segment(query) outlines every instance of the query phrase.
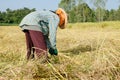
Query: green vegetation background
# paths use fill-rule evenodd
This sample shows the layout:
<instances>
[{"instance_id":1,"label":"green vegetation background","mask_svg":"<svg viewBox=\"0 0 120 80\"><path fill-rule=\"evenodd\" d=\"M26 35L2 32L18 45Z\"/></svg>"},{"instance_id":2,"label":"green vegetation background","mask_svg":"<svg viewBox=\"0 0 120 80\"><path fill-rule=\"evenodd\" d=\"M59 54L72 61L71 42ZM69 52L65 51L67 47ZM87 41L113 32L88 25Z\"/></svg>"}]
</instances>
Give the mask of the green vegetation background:
<instances>
[{"instance_id":1,"label":"green vegetation background","mask_svg":"<svg viewBox=\"0 0 120 80\"><path fill-rule=\"evenodd\" d=\"M89 0L91 1L91 5L92 3L95 7L94 9L90 8L90 7L85 1L81 0L61 0L60 4L59 2L59 7L63 8L67 13L68 15L69 23L73 23L86 22L94 22L109 21L119 21L120 19L120 6L117 10L113 9L109 10L105 9L106 1L108 0ZM8 8L9 9L5 9L7 10L3 12L1 10L0 13L0 25L6 25L4 26L11 25L18 25L24 16L33 11L37 11L36 10L35 8L31 9L25 7L22 9L12 10Z\"/></svg>"}]
</instances>

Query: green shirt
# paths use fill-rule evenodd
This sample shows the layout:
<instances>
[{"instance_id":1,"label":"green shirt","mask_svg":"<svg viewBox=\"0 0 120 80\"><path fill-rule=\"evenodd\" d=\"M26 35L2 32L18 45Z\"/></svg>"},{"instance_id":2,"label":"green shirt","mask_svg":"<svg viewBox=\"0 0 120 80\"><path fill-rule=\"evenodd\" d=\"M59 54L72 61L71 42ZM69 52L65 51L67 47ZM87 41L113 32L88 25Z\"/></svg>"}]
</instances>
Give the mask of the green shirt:
<instances>
[{"instance_id":1,"label":"green shirt","mask_svg":"<svg viewBox=\"0 0 120 80\"><path fill-rule=\"evenodd\" d=\"M36 12L31 12L31 13L25 16L19 25L22 29L23 30L31 30L40 31L44 34L48 49L49 47L50 49L50 47L54 49L56 49L56 36L57 28L59 23L59 19L58 15L50 11L34 11Z\"/></svg>"}]
</instances>

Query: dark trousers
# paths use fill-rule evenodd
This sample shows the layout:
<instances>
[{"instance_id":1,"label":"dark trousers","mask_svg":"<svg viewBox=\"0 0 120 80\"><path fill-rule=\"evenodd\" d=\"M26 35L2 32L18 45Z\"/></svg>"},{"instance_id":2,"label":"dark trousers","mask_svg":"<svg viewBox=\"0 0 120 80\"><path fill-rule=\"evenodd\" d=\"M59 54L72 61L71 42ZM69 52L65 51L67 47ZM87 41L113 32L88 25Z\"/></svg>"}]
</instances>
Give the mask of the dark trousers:
<instances>
[{"instance_id":1,"label":"dark trousers","mask_svg":"<svg viewBox=\"0 0 120 80\"><path fill-rule=\"evenodd\" d=\"M27 59L30 59L31 54L32 50L34 54L35 53L38 58L42 57L43 56L47 57L47 47L44 37L43 33L39 31L38 31L29 30L25 31L26 40L27 50Z\"/></svg>"}]
</instances>

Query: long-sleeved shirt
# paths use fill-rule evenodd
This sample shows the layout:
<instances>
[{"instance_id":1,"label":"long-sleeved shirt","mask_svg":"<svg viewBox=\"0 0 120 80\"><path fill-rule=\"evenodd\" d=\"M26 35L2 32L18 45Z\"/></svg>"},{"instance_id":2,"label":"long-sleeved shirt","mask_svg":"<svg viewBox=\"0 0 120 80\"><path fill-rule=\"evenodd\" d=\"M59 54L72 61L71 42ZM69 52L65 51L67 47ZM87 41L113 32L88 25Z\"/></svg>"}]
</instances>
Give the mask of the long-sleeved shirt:
<instances>
[{"instance_id":1,"label":"long-sleeved shirt","mask_svg":"<svg viewBox=\"0 0 120 80\"><path fill-rule=\"evenodd\" d=\"M25 16L19 25L22 29L23 30L30 30L41 31L45 37L45 38L47 45L48 48L52 48L55 49L56 47L56 38L57 28L59 23L59 19L58 15L50 11L34 11L36 12L31 12L31 13Z\"/></svg>"}]
</instances>

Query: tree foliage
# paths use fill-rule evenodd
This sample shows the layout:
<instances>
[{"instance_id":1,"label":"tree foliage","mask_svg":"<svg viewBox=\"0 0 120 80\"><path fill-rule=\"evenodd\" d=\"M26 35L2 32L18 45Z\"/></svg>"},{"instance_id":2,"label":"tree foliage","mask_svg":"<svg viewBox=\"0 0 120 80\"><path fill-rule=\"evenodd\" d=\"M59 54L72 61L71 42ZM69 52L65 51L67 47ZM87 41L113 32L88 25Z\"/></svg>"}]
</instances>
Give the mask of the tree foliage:
<instances>
[{"instance_id":1,"label":"tree foliage","mask_svg":"<svg viewBox=\"0 0 120 80\"><path fill-rule=\"evenodd\" d=\"M66 12L69 12L70 11L75 7L77 2L75 1L77 0L61 0L61 3L59 5L60 7L66 10Z\"/></svg>"},{"instance_id":2,"label":"tree foliage","mask_svg":"<svg viewBox=\"0 0 120 80\"><path fill-rule=\"evenodd\" d=\"M24 16L33 11L35 11L35 9L30 9L25 7L22 9L12 10L8 8L7 10L6 8L6 12L0 12L0 23L8 23L12 24L12 23L16 24L20 23L20 22Z\"/></svg>"},{"instance_id":3,"label":"tree foliage","mask_svg":"<svg viewBox=\"0 0 120 80\"><path fill-rule=\"evenodd\" d=\"M120 11L120 6L118 10L113 10L115 9L110 10L106 10L105 7L107 0L88 0L91 1L91 5L92 3L95 7L95 9L91 9L85 1L86 0L61 0L60 5L59 3L59 7L62 7L67 13L69 18L69 22L71 23L80 22L94 22L107 21L111 21L120 20L120 13L119 15Z\"/></svg>"},{"instance_id":4,"label":"tree foliage","mask_svg":"<svg viewBox=\"0 0 120 80\"><path fill-rule=\"evenodd\" d=\"M95 19L95 14L94 14L92 9L90 9L88 5L85 3L81 4L80 4L72 9L69 14L69 22L73 23L76 22L88 22L93 21L94 23Z\"/></svg>"},{"instance_id":5,"label":"tree foliage","mask_svg":"<svg viewBox=\"0 0 120 80\"><path fill-rule=\"evenodd\" d=\"M89 0L95 7L95 9L91 9L87 3L86 4L85 0L61 0L60 4L59 2L59 7L63 8L67 13L68 15L68 20L70 23L83 22L92 22L107 21L116 21L120 20L120 6L118 9L114 10L115 9L107 10L106 11L105 7L107 0ZM8 8L5 12L1 12L0 10L0 23L18 24L19 24L23 17L29 13L36 10L34 9L36 8L30 9L25 7L22 9L12 10ZM119 1L120 1L120 0L117 0Z\"/></svg>"}]
</instances>

